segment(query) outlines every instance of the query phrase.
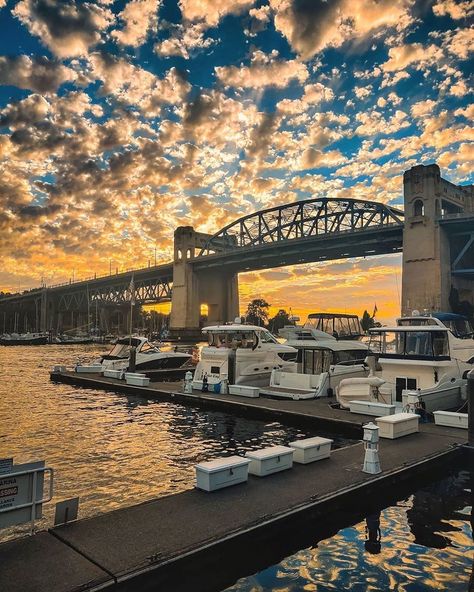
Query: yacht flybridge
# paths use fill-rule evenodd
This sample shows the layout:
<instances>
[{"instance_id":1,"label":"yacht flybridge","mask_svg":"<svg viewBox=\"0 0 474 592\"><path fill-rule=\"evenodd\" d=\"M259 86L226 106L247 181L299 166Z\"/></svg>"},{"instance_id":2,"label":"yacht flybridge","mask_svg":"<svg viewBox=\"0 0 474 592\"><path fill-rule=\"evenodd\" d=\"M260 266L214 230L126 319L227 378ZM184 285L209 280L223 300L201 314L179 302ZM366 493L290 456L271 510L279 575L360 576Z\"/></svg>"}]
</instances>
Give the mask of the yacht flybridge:
<instances>
[{"instance_id":1,"label":"yacht flybridge","mask_svg":"<svg viewBox=\"0 0 474 592\"><path fill-rule=\"evenodd\" d=\"M339 340L332 335L305 324L304 327L285 327L278 332L287 339L286 344L295 348L298 352L296 372L287 373L280 369L273 370L269 387L261 392L274 397L292 398L297 400L332 396L341 380L354 377L368 377L368 369L364 362L368 352L368 346L360 341L352 340ZM331 322L328 328L333 329L334 325Z\"/></svg>"},{"instance_id":2,"label":"yacht flybridge","mask_svg":"<svg viewBox=\"0 0 474 592\"><path fill-rule=\"evenodd\" d=\"M474 368L474 341L468 325L462 324L465 329L461 337L453 331L453 326L446 322L461 320L444 318L440 312L437 316L414 316L398 319L396 326L371 329L369 347L378 360L375 375L384 382L375 390L375 398L383 403L396 404L405 407L408 400L408 393L417 395L419 402L428 412L458 408L466 398L467 372ZM350 380L341 382L337 390L337 398L342 407L347 407L350 400L374 400L374 387L369 383L373 376L366 378L364 391L363 378L356 384Z\"/></svg>"},{"instance_id":3,"label":"yacht flybridge","mask_svg":"<svg viewBox=\"0 0 474 592\"><path fill-rule=\"evenodd\" d=\"M296 368L296 361L297 351L292 347L280 344L267 329L257 326L234 323L234 324L210 326L203 328L203 333L207 335L208 346L203 347L200 360L197 365L194 377L196 381L202 381L205 376L210 384L216 384L226 379L231 384L253 386L267 386L270 381L270 376L273 369L278 368L286 372L294 372Z\"/></svg>"},{"instance_id":4,"label":"yacht flybridge","mask_svg":"<svg viewBox=\"0 0 474 592\"><path fill-rule=\"evenodd\" d=\"M185 363L190 361L192 357L190 354L176 351L163 351L159 348L153 345L144 337L127 337L116 340L117 342L109 353L101 357L100 362L104 369L124 370L128 369L131 347L136 347L136 371L139 372L152 370L173 369L181 368Z\"/></svg>"}]
</instances>

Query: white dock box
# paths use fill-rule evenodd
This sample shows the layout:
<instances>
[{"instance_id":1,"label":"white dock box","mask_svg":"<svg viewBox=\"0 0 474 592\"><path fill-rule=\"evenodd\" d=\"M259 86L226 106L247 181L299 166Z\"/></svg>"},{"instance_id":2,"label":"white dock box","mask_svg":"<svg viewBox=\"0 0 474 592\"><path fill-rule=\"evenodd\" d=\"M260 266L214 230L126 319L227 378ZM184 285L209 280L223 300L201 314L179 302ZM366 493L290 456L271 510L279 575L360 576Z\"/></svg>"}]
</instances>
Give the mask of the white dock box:
<instances>
[{"instance_id":1,"label":"white dock box","mask_svg":"<svg viewBox=\"0 0 474 592\"><path fill-rule=\"evenodd\" d=\"M320 437L313 437L295 441L289 443L289 446L294 449L293 459L295 463L306 464L316 461L328 458L330 458L332 439Z\"/></svg>"},{"instance_id":2,"label":"white dock box","mask_svg":"<svg viewBox=\"0 0 474 592\"><path fill-rule=\"evenodd\" d=\"M249 473L261 477L266 476L281 471L292 468L294 449L289 447L281 446L275 446L253 451L246 452L246 457L250 459Z\"/></svg>"},{"instance_id":3,"label":"white dock box","mask_svg":"<svg viewBox=\"0 0 474 592\"><path fill-rule=\"evenodd\" d=\"M435 411L433 413L435 420L435 424L438 425L468 429L468 413L462 413L443 411Z\"/></svg>"},{"instance_id":4,"label":"white dock box","mask_svg":"<svg viewBox=\"0 0 474 592\"><path fill-rule=\"evenodd\" d=\"M248 459L237 456L231 456L203 462L195 466L196 472L196 487L206 491L212 491L248 481L248 469L250 462Z\"/></svg>"},{"instance_id":5,"label":"white dock box","mask_svg":"<svg viewBox=\"0 0 474 592\"><path fill-rule=\"evenodd\" d=\"M125 377L127 385L144 386L148 386L150 382L150 379L143 374L135 373L125 373Z\"/></svg>"},{"instance_id":6,"label":"white dock box","mask_svg":"<svg viewBox=\"0 0 474 592\"><path fill-rule=\"evenodd\" d=\"M77 365L75 368L75 372L78 373L102 373L103 370L102 365Z\"/></svg>"},{"instance_id":7,"label":"white dock box","mask_svg":"<svg viewBox=\"0 0 474 592\"><path fill-rule=\"evenodd\" d=\"M255 398L259 397L260 389L256 387L241 385L229 385L229 394L234 395L242 396L250 398Z\"/></svg>"},{"instance_id":8,"label":"white dock box","mask_svg":"<svg viewBox=\"0 0 474 592\"><path fill-rule=\"evenodd\" d=\"M383 417L377 417L375 421L379 429L379 435L381 438L394 439L414 433L419 432L419 415L410 413L399 413Z\"/></svg>"},{"instance_id":9,"label":"white dock box","mask_svg":"<svg viewBox=\"0 0 474 592\"><path fill-rule=\"evenodd\" d=\"M375 417L391 415L395 414L396 409L395 405L391 405L383 403L372 401L364 401L354 400L349 402L350 413L360 413L358 414L377 416Z\"/></svg>"},{"instance_id":10,"label":"white dock box","mask_svg":"<svg viewBox=\"0 0 474 592\"><path fill-rule=\"evenodd\" d=\"M104 373L104 377L112 378L117 379L121 379L123 376L123 370L105 369L103 375Z\"/></svg>"}]
</instances>

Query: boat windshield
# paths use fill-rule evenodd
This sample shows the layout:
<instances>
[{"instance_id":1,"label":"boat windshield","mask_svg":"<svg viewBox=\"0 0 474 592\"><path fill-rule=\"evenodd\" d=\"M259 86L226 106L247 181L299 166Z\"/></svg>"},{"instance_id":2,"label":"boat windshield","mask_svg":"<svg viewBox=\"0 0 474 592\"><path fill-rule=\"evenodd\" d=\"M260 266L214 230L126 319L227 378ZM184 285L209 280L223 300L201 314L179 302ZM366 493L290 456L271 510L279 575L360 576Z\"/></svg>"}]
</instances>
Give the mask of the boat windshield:
<instances>
[{"instance_id":1,"label":"boat windshield","mask_svg":"<svg viewBox=\"0 0 474 592\"><path fill-rule=\"evenodd\" d=\"M247 331L243 330L241 331L233 331L211 332L208 333L208 342L211 347L224 348L254 349L257 345L258 342L256 333L253 331Z\"/></svg>"},{"instance_id":2,"label":"boat windshield","mask_svg":"<svg viewBox=\"0 0 474 592\"><path fill-rule=\"evenodd\" d=\"M130 344L127 344L117 343L108 355L111 356L119 358L128 358L130 355L130 351L131 347Z\"/></svg>"},{"instance_id":3,"label":"boat windshield","mask_svg":"<svg viewBox=\"0 0 474 592\"><path fill-rule=\"evenodd\" d=\"M323 313L315 313L309 315L304 327L306 329L310 328L319 330L342 339L357 338L363 334L358 317L355 315L350 315Z\"/></svg>"},{"instance_id":4,"label":"boat windshield","mask_svg":"<svg viewBox=\"0 0 474 592\"><path fill-rule=\"evenodd\" d=\"M448 336L447 331L382 331L378 332L372 331L371 334L369 347L371 351L384 357L419 359L445 359L449 358L449 353Z\"/></svg>"}]
</instances>

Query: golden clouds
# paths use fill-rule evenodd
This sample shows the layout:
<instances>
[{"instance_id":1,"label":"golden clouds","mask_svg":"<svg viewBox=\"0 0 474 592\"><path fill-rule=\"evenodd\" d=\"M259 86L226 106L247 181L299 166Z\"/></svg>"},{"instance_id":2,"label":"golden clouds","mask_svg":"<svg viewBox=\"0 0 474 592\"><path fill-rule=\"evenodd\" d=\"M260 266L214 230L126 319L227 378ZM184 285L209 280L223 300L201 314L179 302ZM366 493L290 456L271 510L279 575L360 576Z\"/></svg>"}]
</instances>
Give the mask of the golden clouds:
<instances>
[{"instance_id":1,"label":"golden clouds","mask_svg":"<svg viewBox=\"0 0 474 592\"><path fill-rule=\"evenodd\" d=\"M179 4L184 20L195 21L201 20L205 22L207 26L212 27L216 26L222 18L228 14L238 14L249 8L254 4L255 0L232 0L230 3L229 0L180 0Z\"/></svg>"},{"instance_id":2,"label":"golden clouds","mask_svg":"<svg viewBox=\"0 0 474 592\"><path fill-rule=\"evenodd\" d=\"M59 3L52 0L21 0L13 10L13 14L26 26L33 35L38 36L45 45L59 58L63 58L86 55L90 47L97 44L101 39L102 34L113 22L115 17L109 9L94 3L79 4L71 0L63 0Z\"/></svg>"},{"instance_id":3,"label":"golden clouds","mask_svg":"<svg viewBox=\"0 0 474 592\"><path fill-rule=\"evenodd\" d=\"M306 67L303 63L296 60L278 60L278 52L274 51L270 54L266 54L258 50L253 53L250 66L229 66L216 68L216 75L218 79L223 85L241 88L260 88L268 86L273 86L279 88L286 88L292 79L302 83L308 78L309 73Z\"/></svg>"},{"instance_id":4,"label":"golden clouds","mask_svg":"<svg viewBox=\"0 0 474 592\"><path fill-rule=\"evenodd\" d=\"M349 41L359 43L371 34L383 29L392 28L401 30L407 27L412 21L409 10L413 3L412 0L337 0L330 2L322 0L295 3L290 0L270 0L270 5L275 14L275 26L288 40L293 49L305 60L310 58L327 47L339 47Z\"/></svg>"},{"instance_id":5,"label":"golden clouds","mask_svg":"<svg viewBox=\"0 0 474 592\"><path fill-rule=\"evenodd\" d=\"M125 6L124 10L119 14L119 18L123 20L125 24L124 29L112 31L111 35L116 38L119 44L137 47L143 44L150 32L156 30L157 22L157 13L161 0L130 0Z\"/></svg>"}]
</instances>

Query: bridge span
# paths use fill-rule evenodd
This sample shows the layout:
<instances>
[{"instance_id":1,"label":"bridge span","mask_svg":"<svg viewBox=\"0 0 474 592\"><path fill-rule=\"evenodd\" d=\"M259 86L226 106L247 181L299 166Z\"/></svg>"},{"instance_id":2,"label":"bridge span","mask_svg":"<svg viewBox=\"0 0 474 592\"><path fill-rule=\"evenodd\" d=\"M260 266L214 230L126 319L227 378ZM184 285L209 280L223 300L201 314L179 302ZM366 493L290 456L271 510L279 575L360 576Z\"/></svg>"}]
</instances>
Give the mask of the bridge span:
<instances>
[{"instance_id":1,"label":"bridge span","mask_svg":"<svg viewBox=\"0 0 474 592\"><path fill-rule=\"evenodd\" d=\"M175 231L173 261L166 264L35 290L1 299L0 308L6 330L11 330L13 319L30 328L61 330L90 323L94 311L100 310L100 325L107 326L107 318L114 309L125 309L132 296L138 305L172 301L171 326L178 334L198 329L201 304L207 304L209 322L222 322L237 316L239 311L238 274L242 272L305 263L403 252L403 308L405 313L414 308L449 310L452 290L458 291L458 300L472 301L472 283L474 279L474 193L472 187L456 186L441 178L438 165L420 166L408 170L404 176L404 211L381 203L358 199L316 198L278 206L244 216L212 235L197 232L191 227L180 227Z\"/></svg>"}]
</instances>

